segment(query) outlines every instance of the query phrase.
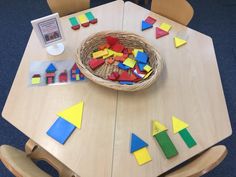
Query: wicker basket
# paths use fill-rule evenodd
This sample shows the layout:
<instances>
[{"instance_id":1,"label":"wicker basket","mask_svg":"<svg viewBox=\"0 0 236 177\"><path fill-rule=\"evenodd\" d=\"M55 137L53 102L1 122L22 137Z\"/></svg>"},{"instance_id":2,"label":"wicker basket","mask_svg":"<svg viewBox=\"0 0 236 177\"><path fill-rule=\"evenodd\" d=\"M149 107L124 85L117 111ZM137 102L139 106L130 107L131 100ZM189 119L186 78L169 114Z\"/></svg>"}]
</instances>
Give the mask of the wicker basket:
<instances>
[{"instance_id":1,"label":"wicker basket","mask_svg":"<svg viewBox=\"0 0 236 177\"><path fill-rule=\"evenodd\" d=\"M143 89L148 87L159 78L160 75L163 68L163 61L157 50L144 40L144 38L133 33L124 32L118 31L103 31L89 37L82 43L80 48L77 51L77 61L78 66L83 74L89 79L98 84L112 89L126 91L135 91ZM121 70L115 65L110 65L105 62L102 66L95 70L93 70L89 67L88 62L91 58L91 53L100 45L104 44L106 41L105 36L110 36L117 37L124 46L130 48L142 48L149 56L149 65L152 67L153 71L149 77L131 85L122 85L117 82L113 81L107 80L107 76L111 74L113 71L117 71L121 74Z\"/></svg>"}]
</instances>

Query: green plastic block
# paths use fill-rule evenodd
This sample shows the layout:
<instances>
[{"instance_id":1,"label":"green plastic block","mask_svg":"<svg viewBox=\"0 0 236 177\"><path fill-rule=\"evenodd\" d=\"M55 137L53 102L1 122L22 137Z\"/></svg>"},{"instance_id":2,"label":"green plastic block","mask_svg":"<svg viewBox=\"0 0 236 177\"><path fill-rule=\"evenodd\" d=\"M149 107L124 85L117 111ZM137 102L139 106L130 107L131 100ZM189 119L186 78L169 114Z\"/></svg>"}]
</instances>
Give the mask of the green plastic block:
<instances>
[{"instance_id":1,"label":"green plastic block","mask_svg":"<svg viewBox=\"0 0 236 177\"><path fill-rule=\"evenodd\" d=\"M94 20L95 19L92 13L93 12L89 12L85 13L86 16L89 21Z\"/></svg>"},{"instance_id":2,"label":"green plastic block","mask_svg":"<svg viewBox=\"0 0 236 177\"><path fill-rule=\"evenodd\" d=\"M76 17L72 17L70 18L69 19L69 20L72 26L80 25L79 24L77 20Z\"/></svg>"},{"instance_id":3,"label":"green plastic block","mask_svg":"<svg viewBox=\"0 0 236 177\"><path fill-rule=\"evenodd\" d=\"M162 131L164 132L161 132L157 134L154 136L157 141L159 144L167 159L169 159L177 155L178 153L176 149L176 148L173 143L169 137L167 133L167 131Z\"/></svg>"},{"instance_id":4,"label":"green plastic block","mask_svg":"<svg viewBox=\"0 0 236 177\"><path fill-rule=\"evenodd\" d=\"M188 147L189 148L190 148L196 145L196 143L192 136L191 135L186 128L180 131L179 132L180 135Z\"/></svg>"}]
</instances>

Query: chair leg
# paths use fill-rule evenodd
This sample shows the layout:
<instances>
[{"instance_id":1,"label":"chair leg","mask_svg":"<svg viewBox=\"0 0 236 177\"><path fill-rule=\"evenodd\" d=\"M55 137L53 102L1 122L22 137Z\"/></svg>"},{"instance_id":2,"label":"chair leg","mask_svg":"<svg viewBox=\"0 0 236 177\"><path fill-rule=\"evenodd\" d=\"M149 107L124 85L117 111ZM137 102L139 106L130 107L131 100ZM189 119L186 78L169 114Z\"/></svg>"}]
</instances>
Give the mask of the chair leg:
<instances>
[{"instance_id":1,"label":"chair leg","mask_svg":"<svg viewBox=\"0 0 236 177\"><path fill-rule=\"evenodd\" d=\"M40 146L36 144L33 140L29 139L26 144L25 147L25 151L27 154L33 160L43 160L50 164L53 167L58 171L60 177L80 177L63 164L54 157Z\"/></svg>"}]
</instances>

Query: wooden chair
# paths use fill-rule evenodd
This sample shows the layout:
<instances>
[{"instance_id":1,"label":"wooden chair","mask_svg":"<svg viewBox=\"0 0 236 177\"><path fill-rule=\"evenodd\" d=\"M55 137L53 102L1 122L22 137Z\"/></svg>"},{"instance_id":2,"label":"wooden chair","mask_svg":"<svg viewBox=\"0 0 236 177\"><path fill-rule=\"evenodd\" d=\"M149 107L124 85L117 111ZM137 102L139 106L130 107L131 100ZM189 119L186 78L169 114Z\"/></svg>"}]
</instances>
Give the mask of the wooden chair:
<instances>
[{"instance_id":1,"label":"wooden chair","mask_svg":"<svg viewBox=\"0 0 236 177\"><path fill-rule=\"evenodd\" d=\"M205 174L213 169L217 166L223 161L227 154L227 149L226 147L222 145L217 145L219 146L215 146L207 150L193 159L192 161L188 163L184 166L178 169L171 172L160 176L165 177L199 177Z\"/></svg>"},{"instance_id":2,"label":"wooden chair","mask_svg":"<svg viewBox=\"0 0 236 177\"><path fill-rule=\"evenodd\" d=\"M6 145L2 145L0 148L0 159L6 167L7 168L17 177L51 177L51 176L39 168L33 161L38 160L43 160L50 164L53 167L58 171L59 177L79 177L78 175L73 172L50 154L31 140L29 140L26 144L25 148L26 152L24 152L15 148L11 146Z\"/></svg>"},{"instance_id":3,"label":"wooden chair","mask_svg":"<svg viewBox=\"0 0 236 177\"><path fill-rule=\"evenodd\" d=\"M172 20L182 24L186 26L187 25L188 25L192 18L194 13L194 11L192 7L187 1L188 0L152 0L151 9L151 11L166 17Z\"/></svg>"},{"instance_id":4,"label":"wooden chair","mask_svg":"<svg viewBox=\"0 0 236 177\"><path fill-rule=\"evenodd\" d=\"M49 6L52 12L54 13L58 12L60 17L67 15L84 10L90 8L90 0L47 0Z\"/></svg>"}]
</instances>

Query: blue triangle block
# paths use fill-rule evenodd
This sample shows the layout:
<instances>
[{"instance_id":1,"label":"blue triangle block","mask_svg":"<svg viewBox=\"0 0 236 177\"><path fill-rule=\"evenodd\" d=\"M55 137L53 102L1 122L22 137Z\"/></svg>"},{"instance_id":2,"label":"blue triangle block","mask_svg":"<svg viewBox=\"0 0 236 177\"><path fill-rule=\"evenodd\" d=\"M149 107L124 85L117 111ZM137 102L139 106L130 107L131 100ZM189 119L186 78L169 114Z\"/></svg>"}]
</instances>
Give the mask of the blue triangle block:
<instances>
[{"instance_id":1,"label":"blue triangle block","mask_svg":"<svg viewBox=\"0 0 236 177\"><path fill-rule=\"evenodd\" d=\"M60 117L59 117L50 128L47 132L47 134L58 142L62 144L64 144L66 141L70 136L75 129L76 127L72 124Z\"/></svg>"},{"instance_id":2,"label":"blue triangle block","mask_svg":"<svg viewBox=\"0 0 236 177\"><path fill-rule=\"evenodd\" d=\"M144 147L146 147L149 145L141 139L136 135L133 133L132 132L131 139L131 146L130 153L134 153L133 152L138 150Z\"/></svg>"},{"instance_id":3,"label":"blue triangle block","mask_svg":"<svg viewBox=\"0 0 236 177\"><path fill-rule=\"evenodd\" d=\"M153 25L146 22L147 21L142 21L142 31L144 31L145 30L153 27Z\"/></svg>"},{"instance_id":4,"label":"blue triangle block","mask_svg":"<svg viewBox=\"0 0 236 177\"><path fill-rule=\"evenodd\" d=\"M46 70L47 74L49 72L55 72L56 71L56 67L51 63L47 68Z\"/></svg>"}]
</instances>

